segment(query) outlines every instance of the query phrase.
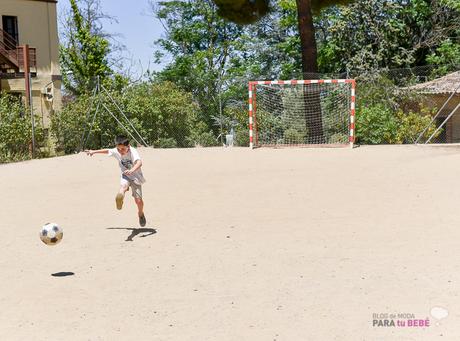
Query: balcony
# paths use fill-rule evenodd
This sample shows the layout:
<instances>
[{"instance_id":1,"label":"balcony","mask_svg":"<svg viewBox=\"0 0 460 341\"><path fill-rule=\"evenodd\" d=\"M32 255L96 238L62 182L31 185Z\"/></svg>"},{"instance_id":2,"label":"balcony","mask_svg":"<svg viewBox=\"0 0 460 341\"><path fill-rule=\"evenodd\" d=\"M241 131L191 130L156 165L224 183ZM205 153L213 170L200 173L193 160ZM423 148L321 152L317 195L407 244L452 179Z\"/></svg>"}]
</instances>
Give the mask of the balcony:
<instances>
[{"instance_id":1,"label":"balcony","mask_svg":"<svg viewBox=\"0 0 460 341\"><path fill-rule=\"evenodd\" d=\"M0 72L1 78L23 78L25 69L24 64L24 50L22 46L18 46L14 38L12 37L6 32L0 29ZM36 48L29 48L29 63L30 71L36 71Z\"/></svg>"}]
</instances>

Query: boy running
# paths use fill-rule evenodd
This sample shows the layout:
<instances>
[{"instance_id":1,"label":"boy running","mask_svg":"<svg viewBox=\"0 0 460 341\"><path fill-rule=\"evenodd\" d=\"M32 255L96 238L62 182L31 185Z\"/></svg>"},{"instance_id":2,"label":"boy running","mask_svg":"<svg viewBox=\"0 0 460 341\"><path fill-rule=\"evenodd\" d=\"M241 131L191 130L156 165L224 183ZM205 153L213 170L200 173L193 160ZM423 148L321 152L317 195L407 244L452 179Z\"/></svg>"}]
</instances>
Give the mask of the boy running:
<instances>
[{"instance_id":1,"label":"boy running","mask_svg":"<svg viewBox=\"0 0 460 341\"><path fill-rule=\"evenodd\" d=\"M89 150L84 151L90 156L94 154L107 154L117 159L121 170L120 189L115 198L117 210L121 210L123 205L124 196L131 186L132 194L138 208L139 225L143 228L146 224L146 220L143 209L144 205L142 197L142 185L145 181L141 170L142 162L138 153L134 147L130 146L128 138L125 136L117 136L115 140L116 148L111 149Z\"/></svg>"}]
</instances>

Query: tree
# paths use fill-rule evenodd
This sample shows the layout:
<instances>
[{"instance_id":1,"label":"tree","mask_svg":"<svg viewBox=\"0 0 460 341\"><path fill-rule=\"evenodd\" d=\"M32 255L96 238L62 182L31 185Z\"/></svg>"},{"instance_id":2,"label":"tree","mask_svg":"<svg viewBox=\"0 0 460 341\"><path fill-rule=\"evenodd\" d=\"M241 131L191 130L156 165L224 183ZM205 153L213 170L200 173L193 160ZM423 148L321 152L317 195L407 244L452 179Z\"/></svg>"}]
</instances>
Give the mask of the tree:
<instances>
[{"instance_id":1,"label":"tree","mask_svg":"<svg viewBox=\"0 0 460 341\"><path fill-rule=\"evenodd\" d=\"M99 93L95 98L90 94L83 94L67 104L62 110L51 117L51 131L56 139L56 148L58 152L71 153L79 151L83 148L98 149L110 146L117 134L126 134L126 128L140 142L138 137L133 128L151 145L157 147L188 147L201 142L200 137L193 134L197 110L197 104L193 102L191 94L185 92L172 83L168 82L161 83L145 81L139 84L126 87L121 91L109 89L110 98L104 93ZM120 113L120 108L130 123Z\"/></svg>"},{"instance_id":2,"label":"tree","mask_svg":"<svg viewBox=\"0 0 460 341\"><path fill-rule=\"evenodd\" d=\"M305 80L308 76L306 75L309 73L317 73L317 49L314 28L313 23L311 2L308 0L296 0L298 17L298 26L300 37L302 57L302 69Z\"/></svg>"},{"instance_id":3,"label":"tree","mask_svg":"<svg viewBox=\"0 0 460 341\"><path fill-rule=\"evenodd\" d=\"M161 48L163 53L173 57L172 61L160 72L153 76L159 81L172 81L188 92L192 93L195 100L200 106L199 118L210 129L217 133L218 128L214 124L212 117L223 113L223 109L225 105L225 91L238 81L234 76L247 53L243 52L240 39L246 28L225 21L217 15L217 7L210 1L202 0L194 1L171 1L159 2L157 6L152 5L155 14L165 26L166 37L155 42Z\"/></svg>"},{"instance_id":4,"label":"tree","mask_svg":"<svg viewBox=\"0 0 460 341\"><path fill-rule=\"evenodd\" d=\"M31 158L32 136L32 121L30 115L29 109L25 108L24 104L18 97L5 93L0 93L0 164L6 162L23 160ZM45 138L43 129L40 118L35 116L34 137L36 148L36 152L35 156L44 156Z\"/></svg>"},{"instance_id":5,"label":"tree","mask_svg":"<svg viewBox=\"0 0 460 341\"><path fill-rule=\"evenodd\" d=\"M315 29L313 23L313 14L319 14L321 9L337 5L344 5L352 2L355 0L295 0L297 10L297 21L300 38L302 62L302 69L305 79L312 73L318 73L317 60L317 53L315 33ZM256 22L269 12L270 8L270 0L213 0L219 8L218 14L230 21L240 24L248 24ZM280 0L280 3L288 3L294 0Z\"/></svg>"},{"instance_id":6,"label":"tree","mask_svg":"<svg viewBox=\"0 0 460 341\"><path fill-rule=\"evenodd\" d=\"M364 71L426 65L428 56L433 55L445 41L446 48L439 51L440 55L450 48L448 41L449 37L459 37L460 21L459 11L443 4L443 0L398 0L392 1L370 0L358 0L347 7L329 9L321 16L322 34L320 40L318 57L319 69L323 72L342 72L349 71L360 74ZM455 42L451 47L455 49Z\"/></svg>"},{"instance_id":7,"label":"tree","mask_svg":"<svg viewBox=\"0 0 460 341\"><path fill-rule=\"evenodd\" d=\"M457 71L460 65L460 43L456 43L448 38L442 42L440 46L431 54L427 58L427 62L438 66L437 74L446 74L451 71Z\"/></svg>"},{"instance_id":8,"label":"tree","mask_svg":"<svg viewBox=\"0 0 460 341\"><path fill-rule=\"evenodd\" d=\"M297 20L300 39L303 78L306 79L317 76L318 69L317 60L317 50L314 25L313 24L313 13L318 13L324 7L341 4L345 4L351 2L351 0L322 1L318 0L296 0L297 12ZM269 4L269 0L262 1L267 11L259 13L258 8L254 8L249 17L244 14L248 9L247 8L252 2L253 6L261 2L256 1L246 0L235 1L233 7L228 4L232 1L218 0L213 0L220 8L219 13L228 19L238 23L250 23L260 19L260 17L268 12ZM324 139L322 124L322 117L319 92L313 94L312 102L313 106L313 113L306 120L306 125L309 132L309 137L312 143L321 143ZM305 92L303 97L307 98L308 94ZM244 19L240 21L234 17Z\"/></svg>"},{"instance_id":9,"label":"tree","mask_svg":"<svg viewBox=\"0 0 460 341\"><path fill-rule=\"evenodd\" d=\"M318 0L296 0L298 20L298 27L300 38L303 79L316 78L318 72L317 55L317 47L315 34L315 30L313 22L313 12L317 13L324 7L348 2L350 1L325 1L321 2ZM320 101L320 91L313 93L312 104L312 115L306 116L306 125L309 132L309 137L312 143L322 143L324 139L322 116L322 111ZM309 96L305 89L304 95L305 99Z\"/></svg>"},{"instance_id":10,"label":"tree","mask_svg":"<svg viewBox=\"0 0 460 341\"><path fill-rule=\"evenodd\" d=\"M191 138L192 124L196 117L197 109L197 105L193 102L191 94L183 91L174 84L170 82L155 83L149 82L145 82L131 87L123 94L123 102L127 112L138 121L142 123L143 136L155 146L162 147L186 147L193 146L194 142Z\"/></svg>"},{"instance_id":11,"label":"tree","mask_svg":"<svg viewBox=\"0 0 460 341\"><path fill-rule=\"evenodd\" d=\"M73 95L79 95L85 93L91 92L94 87L98 76L101 81L105 81L112 73L109 63L108 56L110 52L110 45L108 41L101 33L101 27L97 25L98 16L96 11L89 9L87 18L84 18L77 4L77 0L70 0L71 8L71 15L68 20L67 25L66 39L63 45L60 46L60 59L63 77L63 82L66 89Z\"/></svg>"}]
</instances>

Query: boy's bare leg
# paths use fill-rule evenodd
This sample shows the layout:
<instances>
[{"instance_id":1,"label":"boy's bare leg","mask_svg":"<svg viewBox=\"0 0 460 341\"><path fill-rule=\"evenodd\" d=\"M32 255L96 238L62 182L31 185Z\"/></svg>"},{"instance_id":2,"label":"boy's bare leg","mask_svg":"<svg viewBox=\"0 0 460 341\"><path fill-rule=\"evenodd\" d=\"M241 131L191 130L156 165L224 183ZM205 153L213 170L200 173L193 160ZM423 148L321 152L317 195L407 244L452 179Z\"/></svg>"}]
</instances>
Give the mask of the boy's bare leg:
<instances>
[{"instance_id":1,"label":"boy's bare leg","mask_svg":"<svg viewBox=\"0 0 460 341\"><path fill-rule=\"evenodd\" d=\"M146 224L146 221L145 216L143 211L144 203L142 199L140 198L135 198L135 201L138 208L139 223L143 228Z\"/></svg>"},{"instance_id":2,"label":"boy's bare leg","mask_svg":"<svg viewBox=\"0 0 460 341\"><path fill-rule=\"evenodd\" d=\"M124 196L129 187L125 186L121 186L119 192L116 196L116 206L118 210L121 210L123 205Z\"/></svg>"}]
</instances>

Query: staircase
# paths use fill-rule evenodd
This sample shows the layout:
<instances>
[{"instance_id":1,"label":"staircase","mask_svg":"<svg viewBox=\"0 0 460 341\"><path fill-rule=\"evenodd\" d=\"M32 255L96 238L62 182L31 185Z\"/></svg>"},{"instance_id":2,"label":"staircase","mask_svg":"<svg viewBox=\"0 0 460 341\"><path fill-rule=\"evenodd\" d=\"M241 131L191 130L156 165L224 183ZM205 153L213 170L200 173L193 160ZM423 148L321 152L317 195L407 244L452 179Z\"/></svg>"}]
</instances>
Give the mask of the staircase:
<instances>
[{"instance_id":1,"label":"staircase","mask_svg":"<svg viewBox=\"0 0 460 341\"><path fill-rule=\"evenodd\" d=\"M4 30L0 29L0 75L9 74L12 76L20 77L19 73L24 72L24 51L22 47L17 45L16 40ZM36 68L36 48L29 48L29 63L31 68Z\"/></svg>"}]
</instances>

